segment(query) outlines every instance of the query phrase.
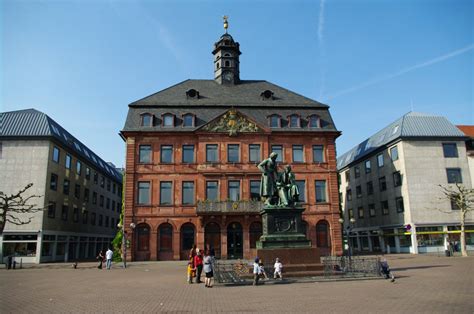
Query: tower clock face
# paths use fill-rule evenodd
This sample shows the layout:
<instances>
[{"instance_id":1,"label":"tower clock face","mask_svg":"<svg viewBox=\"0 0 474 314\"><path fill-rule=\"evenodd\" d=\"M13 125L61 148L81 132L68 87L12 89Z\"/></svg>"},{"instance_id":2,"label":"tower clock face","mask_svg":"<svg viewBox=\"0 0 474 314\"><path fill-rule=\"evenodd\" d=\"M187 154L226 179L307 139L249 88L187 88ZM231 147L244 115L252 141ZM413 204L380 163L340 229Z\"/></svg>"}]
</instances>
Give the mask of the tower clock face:
<instances>
[{"instance_id":1,"label":"tower clock face","mask_svg":"<svg viewBox=\"0 0 474 314\"><path fill-rule=\"evenodd\" d=\"M224 75L224 80L230 82L232 80L233 76L234 75L230 72L225 72Z\"/></svg>"}]
</instances>

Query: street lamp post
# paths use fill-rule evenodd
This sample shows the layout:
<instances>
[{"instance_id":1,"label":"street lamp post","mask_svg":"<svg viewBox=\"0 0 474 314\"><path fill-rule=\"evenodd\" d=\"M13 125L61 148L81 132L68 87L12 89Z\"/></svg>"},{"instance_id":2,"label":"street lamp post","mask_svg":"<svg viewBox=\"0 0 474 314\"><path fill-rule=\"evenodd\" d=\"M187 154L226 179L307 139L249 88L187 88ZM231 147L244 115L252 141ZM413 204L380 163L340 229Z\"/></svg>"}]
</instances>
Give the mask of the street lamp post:
<instances>
[{"instance_id":1,"label":"street lamp post","mask_svg":"<svg viewBox=\"0 0 474 314\"><path fill-rule=\"evenodd\" d=\"M118 226L118 227L122 229L122 254L123 264L123 268L126 268L127 266L126 262L127 258L127 234L125 230L125 216L123 219L123 224L119 223ZM129 224L132 230L135 228L135 224L133 222Z\"/></svg>"},{"instance_id":2,"label":"street lamp post","mask_svg":"<svg viewBox=\"0 0 474 314\"><path fill-rule=\"evenodd\" d=\"M347 253L349 258L351 257L352 253L352 247L350 239L350 234L354 226L355 220L354 218L350 218L349 223L345 231L347 244L348 244L348 248ZM339 222L344 225L344 219L340 217Z\"/></svg>"}]
</instances>

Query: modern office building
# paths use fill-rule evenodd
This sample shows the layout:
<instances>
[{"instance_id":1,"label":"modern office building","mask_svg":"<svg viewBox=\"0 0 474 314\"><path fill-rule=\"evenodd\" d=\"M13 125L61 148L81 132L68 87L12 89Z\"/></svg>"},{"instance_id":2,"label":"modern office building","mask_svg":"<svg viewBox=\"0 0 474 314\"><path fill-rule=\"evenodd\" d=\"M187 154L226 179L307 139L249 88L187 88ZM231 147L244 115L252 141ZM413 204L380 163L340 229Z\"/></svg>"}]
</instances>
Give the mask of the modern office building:
<instances>
[{"instance_id":1,"label":"modern office building","mask_svg":"<svg viewBox=\"0 0 474 314\"><path fill-rule=\"evenodd\" d=\"M33 183L32 188L28 189L26 195L40 195L32 203L45 210L31 214L19 216L24 220L32 216L32 220L29 224L17 225L7 222L0 238L0 260L4 261L7 256L14 255L26 262L35 263L57 261L70 261L95 258L99 250L107 247L116 234L121 208L122 176L81 142L47 115L34 109L0 113L1 128L0 141L0 190L6 194L16 193L28 184Z\"/></svg>"},{"instance_id":2,"label":"modern office building","mask_svg":"<svg viewBox=\"0 0 474 314\"><path fill-rule=\"evenodd\" d=\"M272 152L278 152L279 170L291 163L299 187L301 204L306 209L303 215L305 230L314 247L319 248L322 254L342 254L335 146L335 139L341 134L336 128L326 105L305 97L264 80L241 80L240 75L240 45L226 31L213 46L214 79L202 80L188 79L130 104L127 118L121 134L126 142L125 224L131 237L131 260L165 260L186 258L193 244L200 248L213 248L218 258L253 258L256 252L256 242L262 233L260 210L263 204L259 196L261 174L256 166Z\"/></svg>"},{"instance_id":3,"label":"modern office building","mask_svg":"<svg viewBox=\"0 0 474 314\"><path fill-rule=\"evenodd\" d=\"M418 253L431 252L444 252L448 241L457 242L460 238L460 214L458 209L445 198L439 185L447 187L456 183L472 188L472 178L469 168L465 142L467 137L444 117L426 114L409 112L338 158L338 167L341 183L340 188L344 222L344 235L350 238L349 244L354 251L381 251ZM468 249L474 249L474 216L472 212L467 215L467 237Z\"/></svg>"}]
</instances>

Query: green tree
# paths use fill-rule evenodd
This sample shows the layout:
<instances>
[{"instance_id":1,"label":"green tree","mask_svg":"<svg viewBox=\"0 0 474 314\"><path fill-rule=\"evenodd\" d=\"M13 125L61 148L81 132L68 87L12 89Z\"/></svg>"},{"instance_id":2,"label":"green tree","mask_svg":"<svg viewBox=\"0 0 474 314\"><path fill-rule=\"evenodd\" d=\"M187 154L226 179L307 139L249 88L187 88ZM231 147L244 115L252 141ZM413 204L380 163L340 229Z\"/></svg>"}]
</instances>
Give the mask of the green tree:
<instances>
[{"instance_id":1,"label":"green tree","mask_svg":"<svg viewBox=\"0 0 474 314\"><path fill-rule=\"evenodd\" d=\"M117 234L116 235L112 242L112 243L114 250L113 260L117 262L123 261L122 260L123 252L124 248L123 241L124 216L125 214L125 201L124 203L125 195L125 172L122 176L122 201L121 199L122 204L121 209L120 220L118 224Z\"/></svg>"}]
</instances>

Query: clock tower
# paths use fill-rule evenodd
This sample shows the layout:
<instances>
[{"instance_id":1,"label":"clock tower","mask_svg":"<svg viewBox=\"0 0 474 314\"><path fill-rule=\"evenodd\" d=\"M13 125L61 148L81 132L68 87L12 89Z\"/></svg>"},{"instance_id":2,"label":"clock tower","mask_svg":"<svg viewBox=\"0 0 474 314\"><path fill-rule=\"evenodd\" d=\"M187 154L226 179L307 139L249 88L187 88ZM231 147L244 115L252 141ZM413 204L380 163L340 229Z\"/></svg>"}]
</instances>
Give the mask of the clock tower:
<instances>
[{"instance_id":1,"label":"clock tower","mask_svg":"<svg viewBox=\"0 0 474 314\"><path fill-rule=\"evenodd\" d=\"M214 56L214 73L215 81L220 84L227 85L238 84L240 80L239 73L239 57L241 53L239 47L240 47L239 43L234 41L231 35L227 33L228 24L226 15L224 18L224 27L226 31L214 45L214 49L212 52Z\"/></svg>"}]
</instances>

